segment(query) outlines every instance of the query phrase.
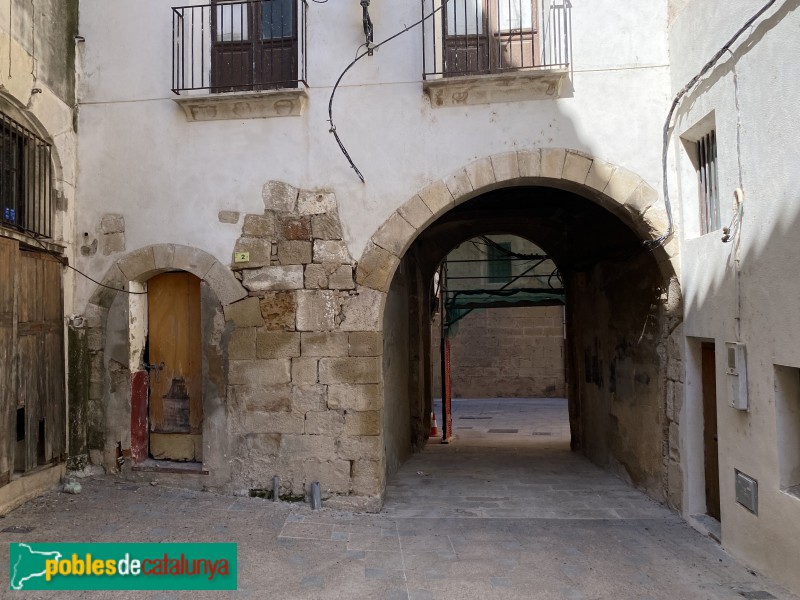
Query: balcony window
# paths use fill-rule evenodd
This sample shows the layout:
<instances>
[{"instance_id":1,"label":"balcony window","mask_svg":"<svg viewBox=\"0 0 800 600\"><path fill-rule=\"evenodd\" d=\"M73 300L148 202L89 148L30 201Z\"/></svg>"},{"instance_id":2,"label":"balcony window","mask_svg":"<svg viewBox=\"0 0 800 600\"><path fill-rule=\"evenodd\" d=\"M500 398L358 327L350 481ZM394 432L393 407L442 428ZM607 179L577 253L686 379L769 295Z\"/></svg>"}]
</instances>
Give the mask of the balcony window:
<instances>
[{"instance_id":1,"label":"balcony window","mask_svg":"<svg viewBox=\"0 0 800 600\"><path fill-rule=\"evenodd\" d=\"M564 67L568 66L569 30L569 0L451 0L442 6L443 0L423 0L423 11L427 13L441 9L424 25L424 78L501 73L547 67Z\"/></svg>"},{"instance_id":2,"label":"balcony window","mask_svg":"<svg viewBox=\"0 0 800 600\"><path fill-rule=\"evenodd\" d=\"M51 237L52 231L51 177L51 145L5 114L0 113L0 225L40 237Z\"/></svg>"},{"instance_id":3,"label":"balcony window","mask_svg":"<svg viewBox=\"0 0 800 600\"><path fill-rule=\"evenodd\" d=\"M173 91L177 93L202 90L214 93L241 91L256 91L295 88L301 83L305 85L305 26L306 0L257 0L239 1L213 0L211 4L173 8Z\"/></svg>"}]
</instances>

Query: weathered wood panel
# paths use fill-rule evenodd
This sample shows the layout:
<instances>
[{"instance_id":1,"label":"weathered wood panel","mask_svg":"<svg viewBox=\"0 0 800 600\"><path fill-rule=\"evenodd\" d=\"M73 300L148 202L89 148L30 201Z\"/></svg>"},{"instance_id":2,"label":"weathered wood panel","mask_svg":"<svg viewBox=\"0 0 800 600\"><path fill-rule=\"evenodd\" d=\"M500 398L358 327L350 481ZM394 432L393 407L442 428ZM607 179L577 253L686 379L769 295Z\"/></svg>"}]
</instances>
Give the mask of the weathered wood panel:
<instances>
[{"instance_id":1,"label":"weathered wood panel","mask_svg":"<svg viewBox=\"0 0 800 600\"><path fill-rule=\"evenodd\" d=\"M12 240L0 238L0 485L7 483L14 465L14 450L16 443L16 357L15 349L16 331L16 304L18 244Z\"/></svg>"}]
</instances>

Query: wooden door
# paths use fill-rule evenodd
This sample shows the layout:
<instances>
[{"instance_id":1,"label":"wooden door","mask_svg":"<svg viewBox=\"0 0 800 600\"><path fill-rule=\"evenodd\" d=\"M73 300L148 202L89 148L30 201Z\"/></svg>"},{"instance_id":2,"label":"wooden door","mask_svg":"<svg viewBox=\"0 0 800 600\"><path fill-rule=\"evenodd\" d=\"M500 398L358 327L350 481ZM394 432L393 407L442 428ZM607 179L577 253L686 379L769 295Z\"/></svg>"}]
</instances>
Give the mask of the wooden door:
<instances>
[{"instance_id":1,"label":"wooden door","mask_svg":"<svg viewBox=\"0 0 800 600\"><path fill-rule=\"evenodd\" d=\"M539 38L537 34L537 3L531 0L499 0L489 3L489 8L492 38L491 51L491 71L498 72L528 68L535 66L538 52Z\"/></svg>"},{"instance_id":2,"label":"wooden door","mask_svg":"<svg viewBox=\"0 0 800 600\"><path fill-rule=\"evenodd\" d=\"M17 276L17 259L18 255L17 242L0 237L0 279L3 283L0 287L0 486L8 483L14 467L15 448L17 440L17 431L16 414L17 410L16 385L16 310Z\"/></svg>"},{"instance_id":3,"label":"wooden door","mask_svg":"<svg viewBox=\"0 0 800 600\"><path fill-rule=\"evenodd\" d=\"M447 4L443 19L444 74L456 76L488 73L490 66L489 35L489 16L485 0L459 0Z\"/></svg>"},{"instance_id":4,"label":"wooden door","mask_svg":"<svg viewBox=\"0 0 800 600\"><path fill-rule=\"evenodd\" d=\"M200 299L200 279L188 272L159 274L148 282L149 363L159 367L150 371L149 388L150 455L156 459L183 461L202 461L202 365Z\"/></svg>"},{"instance_id":5,"label":"wooden door","mask_svg":"<svg viewBox=\"0 0 800 600\"><path fill-rule=\"evenodd\" d=\"M704 425L703 429L705 472L705 485L707 513L716 519L720 521L720 497L717 416L716 381L716 370L715 347L714 343L702 343L701 350L702 392Z\"/></svg>"}]
</instances>

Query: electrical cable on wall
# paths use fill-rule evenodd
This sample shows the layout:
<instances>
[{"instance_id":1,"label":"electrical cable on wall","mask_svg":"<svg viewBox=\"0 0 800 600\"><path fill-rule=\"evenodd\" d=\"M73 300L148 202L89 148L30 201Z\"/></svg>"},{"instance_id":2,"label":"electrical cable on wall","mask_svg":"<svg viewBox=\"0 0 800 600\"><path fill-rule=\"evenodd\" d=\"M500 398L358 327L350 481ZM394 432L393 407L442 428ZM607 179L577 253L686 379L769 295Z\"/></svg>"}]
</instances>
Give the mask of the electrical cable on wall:
<instances>
[{"instance_id":1,"label":"electrical cable on wall","mask_svg":"<svg viewBox=\"0 0 800 600\"><path fill-rule=\"evenodd\" d=\"M405 33L418 26L434 16L448 5L451 0L444 0L440 6L416 22L377 44L365 43L367 49L358 55L341 73L334 86L329 99L328 110L330 128L329 130L333 135L340 149L352 168L356 173L362 183L366 183L363 175L356 165L338 134L333 117L333 104L336 93L344 77L351 68L366 56L372 55L374 51Z\"/></svg>"},{"instance_id":2,"label":"electrical cable on wall","mask_svg":"<svg viewBox=\"0 0 800 600\"><path fill-rule=\"evenodd\" d=\"M662 161L662 169L664 201L668 219L668 226L667 231L656 239L645 243L650 250L662 245L674 233L674 226L671 202L669 195L668 170L668 154L671 123L674 114L683 98L698 82L704 76L708 73L746 30L760 17L778 1L770 0L747 21L728 41L676 95L671 105L663 130Z\"/></svg>"}]
</instances>

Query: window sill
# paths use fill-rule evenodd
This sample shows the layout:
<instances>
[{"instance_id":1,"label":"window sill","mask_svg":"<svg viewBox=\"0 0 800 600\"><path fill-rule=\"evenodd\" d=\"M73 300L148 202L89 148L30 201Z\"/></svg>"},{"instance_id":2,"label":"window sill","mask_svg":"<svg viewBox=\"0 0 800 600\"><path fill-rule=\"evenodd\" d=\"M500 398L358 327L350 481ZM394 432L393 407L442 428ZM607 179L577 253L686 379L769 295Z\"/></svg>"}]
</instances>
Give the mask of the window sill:
<instances>
[{"instance_id":1,"label":"window sill","mask_svg":"<svg viewBox=\"0 0 800 600\"><path fill-rule=\"evenodd\" d=\"M39 238L5 226L0 222L0 237L10 238L15 240L26 246L39 250L44 250L63 255L67 246L62 242L57 242L48 238Z\"/></svg>"},{"instance_id":2,"label":"window sill","mask_svg":"<svg viewBox=\"0 0 800 600\"><path fill-rule=\"evenodd\" d=\"M179 96L173 99L184 111L187 121L237 120L282 117L301 116L304 112L308 97L306 88L288 89L258 92L238 92L219 94Z\"/></svg>"},{"instance_id":3,"label":"window sill","mask_svg":"<svg viewBox=\"0 0 800 600\"><path fill-rule=\"evenodd\" d=\"M499 102L512 102L541 99L554 99L560 97L562 85L568 76L568 69L559 69L542 68L532 70L483 75L451 77L442 77L438 79L428 79L423 82L423 90L429 97L434 108L455 106L487 104Z\"/></svg>"}]
</instances>

